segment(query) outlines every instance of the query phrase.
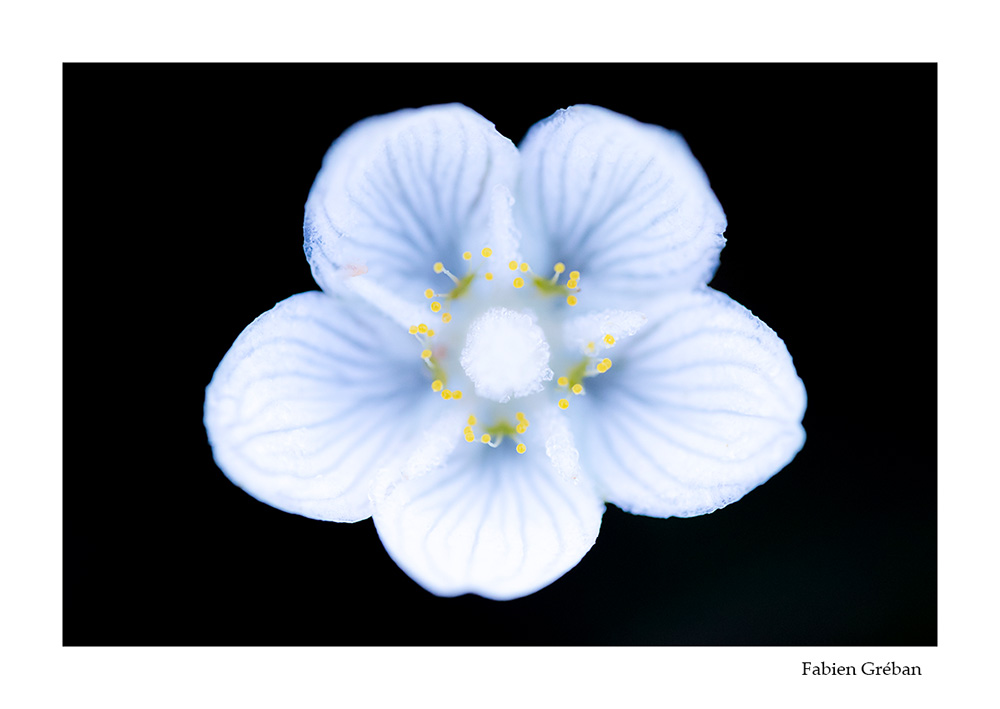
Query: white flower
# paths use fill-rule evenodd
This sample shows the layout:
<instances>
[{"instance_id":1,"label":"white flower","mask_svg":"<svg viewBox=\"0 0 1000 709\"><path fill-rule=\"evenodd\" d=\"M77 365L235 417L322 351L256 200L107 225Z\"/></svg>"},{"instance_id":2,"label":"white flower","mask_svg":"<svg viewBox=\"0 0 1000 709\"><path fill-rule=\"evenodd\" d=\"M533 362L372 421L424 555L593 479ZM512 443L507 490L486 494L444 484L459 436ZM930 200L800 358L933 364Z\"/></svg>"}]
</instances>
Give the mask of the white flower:
<instances>
[{"instance_id":1,"label":"white flower","mask_svg":"<svg viewBox=\"0 0 1000 709\"><path fill-rule=\"evenodd\" d=\"M294 295L258 318L236 339L206 391L205 422L216 460L227 476L257 498L280 509L323 520L356 521L371 516L391 557L415 580L439 596L472 592L498 600L523 596L544 587L576 565L596 540L606 500L632 513L665 517L704 514L735 501L789 463L804 442L805 391L782 341L746 309L705 285L717 266L726 219L700 167L678 135L599 108L576 105L534 126L518 149L471 109L454 104L402 111L362 121L333 143L306 204L305 251L321 291Z\"/></svg>"}]
</instances>

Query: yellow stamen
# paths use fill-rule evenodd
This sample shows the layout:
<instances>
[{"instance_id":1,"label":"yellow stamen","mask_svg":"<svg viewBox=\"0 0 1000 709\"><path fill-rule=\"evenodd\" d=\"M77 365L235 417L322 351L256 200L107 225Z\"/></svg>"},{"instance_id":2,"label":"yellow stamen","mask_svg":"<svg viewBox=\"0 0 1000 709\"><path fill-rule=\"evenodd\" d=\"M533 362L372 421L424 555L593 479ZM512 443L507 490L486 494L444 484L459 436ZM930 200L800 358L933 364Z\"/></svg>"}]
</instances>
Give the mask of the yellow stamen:
<instances>
[{"instance_id":1,"label":"yellow stamen","mask_svg":"<svg viewBox=\"0 0 1000 709\"><path fill-rule=\"evenodd\" d=\"M434 272L438 274L442 273L444 271L444 267L442 262L436 262L433 267Z\"/></svg>"},{"instance_id":2,"label":"yellow stamen","mask_svg":"<svg viewBox=\"0 0 1000 709\"><path fill-rule=\"evenodd\" d=\"M451 314L446 312L447 313L442 313L441 318L444 323L446 323L450 322L452 318Z\"/></svg>"},{"instance_id":3,"label":"yellow stamen","mask_svg":"<svg viewBox=\"0 0 1000 709\"><path fill-rule=\"evenodd\" d=\"M470 260L472 257L472 253L467 251L463 253L462 258L465 260Z\"/></svg>"},{"instance_id":4,"label":"yellow stamen","mask_svg":"<svg viewBox=\"0 0 1000 709\"><path fill-rule=\"evenodd\" d=\"M434 380L431 385L431 387L434 392L438 392L442 391L443 387L443 382L440 380Z\"/></svg>"},{"instance_id":5,"label":"yellow stamen","mask_svg":"<svg viewBox=\"0 0 1000 709\"><path fill-rule=\"evenodd\" d=\"M463 393L459 390L455 390L453 393L453 398L457 400L458 400L462 399Z\"/></svg>"},{"instance_id":6,"label":"yellow stamen","mask_svg":"<svg viewBox=\"0 0 1000 709\"><path fill-rule=\"evenodd\" d=\"M518 421L525 422L526 422L526 418L523 412L517 412L515 415Z\"/></svg>"},{"instance_id":7,"label":"yellow stamen","mask_svg":"<svg viewBox=\"0 0 1000 709\"><path fill-rule=\"evenodd\" d=\"M488 247L484 247L481 252L482 256L485 258L489 258L492 254L492 250Z\"/></svg>"},{"instance_id":8,"label":"yellow stamen","mask_svg":"<svg viewBox=\"0 0 1000 709\"><path fill-rule=\"evenodd\" d=\"M518 434L522 434L526 432L527 428L526 424L522 422L517 425L515 429Z\"/></svg>"},{"instance_id":9,"label":"yellow stamen","mask_svg":"<svg viewBox=\"0 0 1000 709\"><path fill-rule=\"evenodd\" d=\"M446 389L441 391L441 397L446 400L448 400L452 398L452 392Z\"/></svg>"},{"instance_id":10,"label":"yellow stamen","mask_svg":"<svg viewBox=\"0 0 1000 709\"><path fill-rule=\"evenodd\" d=\"M465 440L468 442L472 442L475 440L475 436L471 433L466 433L465 436Z\"/></svg>"},{"instance_id":11,"label":"yellow stamen","mask_svg":"<svg viewBox=\"0 0 1000 709\"><path fill-rule=\"evenodd\" d=\"M607 369L611 368L612 364L612 361L608 358L604 358L602 361L606 368Z\"/></svg>"},{"instance_id":12,"label":"yellow stamen","mask_svg":"<svg viewBox=\"0 0 1000 709\"><path fill-rule=\"evenodd\" d=\"M559 400L558 403L559 408L564 409L568 408L569 404L568 400L564 398Z\"/></svg>"},{"instance_id":13,"label":"yellow stamen","mask_svg":"<svg viewBox=\"0 0 1000 709\"><path fill-rule=\"evenodd\" d=\"M573 270L575 271L570 272L569 277L571 279L575 281L579 279L580 277L580 273L581 272Z\"/></svg>"},{"instance_id":14,"label":"yellow stamen","mask_svg":"<svg viewBox=\"0 0 1000 709\"><path fill-rule=\"evenodd\" d=\"M578 302L577 296L571 295L567 297L567 301L568 305L573 306L575 306Z\"/></svg>"},{"instance_id":15,"label":"yellow stamen","mask_svg":"<svg viewBox=\"0 0 1000 709\"><path fill-rule=\"evenodd\" d=\"M430 307L431 311L436 313L440 311L442 307L440 302L436 301L435 301L431 303Z\"/></svg>"},{"instance_id":16,"label":"yellow stamen","mask_svg":"<svg viewBox=\"0 0 1000 709\"><path fill-rule=\"evenodd\" d=\"M560 274L564 272L565 270L565 265L561 262L559 262L555 264L554 269L555 273Z\"/></svg>"},{"instance_id":17,"label":"yellow stamen","mask_svg":"<svg viewBox=\"0 0 1000 709\"><path fill-rule=\"evenodd\" d=\"M432 337L435 335L435 331L432 329L428 329L426 332L427 337Z\"/></svg>"},{"instance_id":18,"label":"yellow stamen","mask_svg":"<svg viewBox=\"0 0 1000 709\"><path fill-rule=\"evenodd\" d=\"M427 325L425 324L419 324L417 327L417 332L423 334L427 333L428 329Z\"/></svg>"},{"instance_id":19,"label":"yellow stamen","mask_svg":"<svg viewBox=\"0 0 1000 709\"><path fill-rule=\"evenodd\" d=\"M574 385L573 384L572 391L574 394L578 395L582 394L583 390L583 386L578 383Z\"/></svg>"},{"instance_id":20,"label":"yellow stamen","mask_svg":"<svg viewBox=\"0 0 1000 709\"><path fill-rule=\"evenodd\" d=\"M526 272L529 270L529 266L527 262L522 262L519 267L521 272Z\"/></svg>"},{"instance_id":21,"label":"yellow stamen","mask_svg":"<svg viewBox=\"0 0 1000 709\"><path fill-rule=\"evenodd\" d=\"M526 448L525 444L521 443L519 443L516 448L517 453L521 454L525 454Z\"/></svg>"},{"instance_id":22,"label":"yellow stamen","mask_svg":"<svg viewBox=\"0 0 1000 709\"><path fill-rule=\"evenodd\" d=\"M427 360L425 359L430 359L432 355L432 351L430 349L426 349L421 352L421 358Z\"/></svg>"},{"instance_id":23,"label":"yellow stamen","mask_svg":"<svg viewBox=\"0 0 1000 709\"><path fill-rule=\"evenodd\" d=\"M463 433L467 435L473 432L471 426L467 426L463 429Z\"/></svg>"},{"instance_id":24,"label":"yellow stamen","mask_svg":"<svg viewBox=\"0 0 1000 709\"><path fill-rule=\"evenodd\" d=\"M475 415L470 415L468 419L468 425L471 426L475 425L477 421Z\"/></svg>"},{"instance_id":25,"label":"yellow stamen","mask_svg":"<svg viewBox=\"0 0 1000 709\"><path fill-rule=\"evenodd\" d=\"M493 273L489 272L485 272L484 276L487 281L492 281L493 279Z\"/></svg>"},{"instance_id":26,"label":"yellow stamen","mask_svg":"<svg viewBox=\"0 0 1000 709\"><path fill-rule=\"evenodd\" d=\"M524 279L520 277L518 277L514 279L513 284L515 288L522 288L524 285Z\"/></svg>"},{"instance_id":27,"label":"yellow stamen","mask_svg":"<svg viewBox=\"0 0 1000 709\"><path fill-rule=\"evenodd\" d=\"M567 287L571 289L576 288L578 282L574 279L569 279L566 284Z\"/></svg>"},{"instance_id":28,"label":"yellow stamen","mask_svg":"<svg viewBox=\"0 0 1000 709\"><path fill-rule=\"evenodd\" d=\"M418 332L418 326L414 325L409 327L409 333L412 334L417 334Z\"/></svg>"},{"instance_id":29,"label":"yellow stamen","mask_svg":"<svg viewBox=\"0 0 1000 709\"><path fill-rule=\"evenodd\" d=\"M509 269L513 271L518 269L518 265L517 261L513 261L510 261L508 265Z\"/></svg>"},{"instance_id":30,"label":"yellow stamen","mask_svg":"<svg viewBox=\"0 0 1000 709\"><path fill-rule=\"evenodd\" d=\"M435 290L429 288L424 291L425 298L429 299L433 298L435 294Z\"/></svg>"},{"instance_id":31,"label":"yellow stamen","mask_svg":"<svg viewBox=\"0 0 1000 709\"><path fill-rule=\"evenodd\" d=\"M585 348L587 352L591 354L594 353L595 349L595 344L592 342L588 342L588 343Z\"/></svg>"},{"instance_id":32,"label":"yellow stamen","mask_svg":"<svg viewBox=\"0 0 1000 709\"><path fill-rule=\"evenodd\" d=\"M610 334L606 334L604 338L603 339L605 343L609 346L613 346L615 343L615 338Z\"/></svg>"},{"instance_id":33,"label":"yellow stamen","mask_svg":"<svg viewBox=\"0 0 1000 709\"><path fill-rule=\"evenodd\" d=\"M557 383L560 386L567 386L569 382L568 378L564 376L558 378Z\"/></svg>"},{"instance_id":34,"label":"yellow stamen","mask_svg":"<svg viewBox=\"0 0 1000 709\"><path fill-rule=\"evenodd\" d=\"M482 435L480 440L484 443L490 443L491 439L491 435L487 433L482 434Z\"/></svg>"}]
</instances>

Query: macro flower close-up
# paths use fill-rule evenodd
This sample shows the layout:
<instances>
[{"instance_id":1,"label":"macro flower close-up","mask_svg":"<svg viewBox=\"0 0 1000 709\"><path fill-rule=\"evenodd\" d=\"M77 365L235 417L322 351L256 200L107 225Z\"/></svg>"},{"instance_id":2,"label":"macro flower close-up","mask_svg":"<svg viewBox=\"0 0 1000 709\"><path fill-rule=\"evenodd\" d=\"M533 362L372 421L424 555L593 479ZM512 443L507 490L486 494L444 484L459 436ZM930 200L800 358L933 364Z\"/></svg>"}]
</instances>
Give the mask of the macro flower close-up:
<instances>
[{"instance_id":1,"label":"macro flower close-up","mask_svg":"<svg viewBox=\"0 0 1000 709\"><path fill-rule=\"evenodd\" d=\"M442 597L471 593L494 599L518 598L545 587L573 568L596 542L606 502L638 515L687 517L709 513L734 502L781 470L803 446L806 394L783 341L747 309L707 285L719 265L727 219L701 167L680 135L595 106L572 106L534 125L517 147L469 107L455 104L404 110L360 121L333 142L305 205L305 254L320 290L291 295L245 328L219 365L206 392L205 423L216 463L231 480L254 497L279 509L319 520L354 522L371 517L388 554L413 580Z\"/></svg>"}]
</instances>

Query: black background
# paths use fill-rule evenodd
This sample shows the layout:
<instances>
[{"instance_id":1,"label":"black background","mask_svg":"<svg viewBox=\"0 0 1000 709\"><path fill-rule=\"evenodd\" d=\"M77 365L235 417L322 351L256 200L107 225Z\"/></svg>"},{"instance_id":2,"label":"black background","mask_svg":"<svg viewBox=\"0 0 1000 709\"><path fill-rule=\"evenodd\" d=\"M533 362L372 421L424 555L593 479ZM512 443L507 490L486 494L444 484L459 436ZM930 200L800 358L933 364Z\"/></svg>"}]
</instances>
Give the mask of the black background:
<instances>
[{"instance_id":1,"label":"black background","mask_svg":"<svg viewBox=\"0 0 1000 709\"><path fill-rule=\"evenodd\" d=\"M64 69L65 422L64 515L64 643L68 645L936 645L936 67L932 65L513 65L67 65ZM529 597L508 602L432 596L412 581L387 557L370 520L351 525L319 522L271 509L232 485L214 464L202 423L204 388L235 337L258 315L292 294L316 288L301 249L303 205L325 150L344 128L365 117L406 107L453 101L469 104L517 144L531 124L573 103L592 103L680 131L705 169L728 216L727 244L713 286L750 308L785 340L808 392L805 447L785 470L737 503L705 517L668 520L631 516L609 505L596 546L563 578Z\"/></svg>"}]
</instances>

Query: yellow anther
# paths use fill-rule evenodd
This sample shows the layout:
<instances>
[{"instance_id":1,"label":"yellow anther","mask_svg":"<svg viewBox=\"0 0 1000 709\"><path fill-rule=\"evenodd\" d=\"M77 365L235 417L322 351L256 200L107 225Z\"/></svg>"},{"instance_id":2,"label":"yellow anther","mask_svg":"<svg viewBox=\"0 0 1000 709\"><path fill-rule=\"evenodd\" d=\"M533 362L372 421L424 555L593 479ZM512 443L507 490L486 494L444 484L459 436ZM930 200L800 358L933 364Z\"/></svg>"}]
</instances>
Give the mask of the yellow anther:
<instances>
[{"instance_id":1,"label":"yellow anther","mask_svg":"<svg viewBox=\"0 0 1000 709\"><path fill-rule=\"evenodd\" d=\"M569 404L568 400L564 398L559 400L558 403L559 408L564 409L568 408Z\"/></svg>"},{"instance_id":2,"label":"yellow anther","mask_svg":"<svg viewBox=\"0 0 1000 709\"><path fill-rule=\"evenodd\" d=\"M477 421L475 415L470 415L468 419L468 425L471 426L475 425Z\"/></svg>"},{"instance_id":3,"label":"yellow anther","mask_svg":"<svg viewBox=\"0 0 1000 709\"><path fill-rule=\"evenodd\" d=\"M610 369L612 365L612 361L608 358L604 358L602 361L606 368Z\"/></svg>"},{"instance_id":4,"label":"yellow anther","mask_svg":"<svg viewBox=\"0 0 1000 709\"><path fill-rule=\"evenodd\" d=\"M472 433L472 427L470 426L466 426L463 430L464 435L468 435Z\"/></svg>"},{"instance_id":5,"label":"yellow anther","mask_svg":"<svg viewBox=\"0 0 1000 709\"><path fill-rule=\"evenodd\" d=\"M472 256L471 252L467 251L463 253L462 258L465 260L469 260L473 257Z\"/></svg>"},{"instance_id":6,"label":"yellow anther","mask_svg":"<svg viewBox=\"0 0 1000 709\"><path fill-rule=\"evenodd\" d=\"M578 282L574 279L569 279L566 284L567 287L573 289L571 288L576 288Z\"/></svg>"},{"instance_id":7,"label":"yellow anther","mask_svg":"<svg viewBox=\"0 0 1000 709\"><path fill-rule=\"evenodd\" d=\"M521 434L525 433L527 429L527 425L522 422L517 425L515 429L517 433Z\"/></svg>"},{"instance_id":8,"label":"yellow anther","mask_svg":"<svg viewBox=\"0 0 1000 709\"><path fill-rule=\"evenodd\" d=\"M582 394L583 390L583 386L578 383L573 385L572 389L571 389L574 394L578 395Z\"/></svg>"},{"instance_id":9,"label":"yellow anther","mask_svg":"<svg viewBox=\"0 0 1000 709\"><path fill-rule=\"evenodd\" d=\"M522 288L524 285L524 279L520 277L518 277L514 279L513 284L515 288Z\"/></svg>"},{"instance_id":10,"label":"yellow anther","mask_svg":"<svg viewBox=\"0 0 1000 709\"><path fill-rule=\"evenodd\" d=\"M440 392L441 393L441 397L446 400L450 400L453 396L452 392L449 390L445 389Z\"/></svg>"},{"instance_id":11,"label":"yellow anther","mask_svg":"<svg viewBox=\"0 0 1000 709\"><path fill-rule=\"evenodd\" d=\"M444 271L444 267L442 262L436 262L433 267L434 272L438 274L442 273Z\"/></svg>"},{"instance_id":12,"label":"yellow anther","mask_svg":"<svg viewBox=\"0 0 1000 709\"><path fill-rule=\"evenodd\" d=\"M418 332L418 326L414 325L409 327L409 333L412 334L417 334Z\"/></svg>"},{"instance_id":13,"label":"yellow anther","mask_svg":"<svg viewBox=\"0 0 1000 709\"><path fill-rule=\"evenodd\" d=\"M615 343L615 338L610 334L606 334L603 340L608 346L613 346Z\"/></svg>"},{"instance_id":14,"label":"yellow anther","mask_svg":"<svg viewBox=\"0 0 1000 709\"><path fill-rule=\"evenodd\" d=\"M492 281L493 279L493 273L491 272L487 272L483 275L487 281Z\"/></svg>"},{"instance_id":15,"label":"yellow anther","mask_svg":"<svg viewBox=\"0 0 1000 709\"><path fill-rule=\"evenodd\" d=\"M575 306L578 302L577 296L571 295L567 297L567 304L571 306Z\"/></svg>"},{"instance_id":16,"label":"yellow anther","mask_svg":"<svg viewBox=\"0 0 1000 709\"><path fill-rule=\"evenodd\" d=\"M607 367L605 366L603 362L601 362L597 364L596 368L598 372L602 374L607 371Z\"/></svg>"},{"instance_id":17,"label":"yellow anther","mask_svg":"<svg viewBox=\"0 0 1000 709\"><path fill-rule=\"evenodd\" d=\"M444 323L446 323L450 322L452 318L451 314L446 312L447 313L442 313L441 318Z\"/></svg>"},{"instance_id":18,"label":"yellow anther","mask_svg":"<svg viewBox=\"0 0 1000 709\"><path fill-rule=\"evenodd\" d=\"M462 399L463 393L459 390L455 390L453 393L453 398L457 400L458 400Z\"/></svg>"},{"instance_id":19,"label":"yellow anther","mask_svg":"<svg viewBox=\"0 0 1000 709\"><path fill-rule=\"evenodd\" d=\"M579 279L580 277L580 272L575 270L570 272L569 277L571 279L575 281Z\"/></svg>"},{"instance_id":20,"label":"yellow anther","mask_svg":"<svg viewBox=\"0 0 1000 709\"><path fill-rule=\"evenodd\" d=\"M428 331L428 328L426 324L419 324L417 327L417 332L424 334Z\"/></svg>"},{"instance_id":21,"label":"yellow anther","mask_svg":"<svg viewBox=\"0 0 1000 709\"><path fill-rule=\"evenodd\" d=\"M526 418L523 412L517 412L515 415L517 420L522 422L526 422Z\"/></svg>"},{"instance_id":22,"label":"yellow anther","mask_svg":"<svg viewBox=\"0 0 1000 709\"><path fill-rule=\"evenodd\" d=\"M434 380L431 385L432 390L435 392L440 392L443 388L443 382L440 380Z\"/></svg>"},{"instance_id":23,"label":"yellow anther","mask_svg":"<svg viewBox=\"0 0 1000 709\"><path fill-rule=\"evenodd\" d=\"M564 272L565 270L565 265L561 262L559 262L555 264L554 269L555 273L560 274Z\"/></svg>"},{"instance_id":24,"label":"yellow anther","mask_svg":"<svg viewBox=\"0 0 1000 709\"><path fill-rule=\"evenodd\" d=\"M475 436L471 433L466 433L465 436L465 440L468 442L472 442L475 440Z\"/></svg>"},{"instance_id":25,"label":"yellow anther","mask_svg":"<svg viewBox=\"0 0 1000 709\"><path fill-rule=\"evenodd\" d=\"M426 332L427 337L432 337L435 335L435 331L432 329L428 329Z\"/></svg>"},{"instance_id":26,"label":"yellow anther","mask_svg":"<svg viewBox=\"0 0 1000 709\"><path fill-rule=\"evenodd\" d=\"M518 269L518 265L517 261L513 261L510 261L508 265L509 269L513 271Z\"/></svg>"},{"instance_id":27,"label":"yellow anther","mask_svg":"<svg viewBox=\"0 0 1000 709\"><path fill-rule=\"evenodd\" d=\"M430 307L431 311L436 313L440 311L442 307L440 302L436 301L435 301L431 303Z\"/></svg>"},{"instance_id":28,"label":"yellow anther","mask_svg":"<svg viewBox=\"0 0 1000 709\"><path fill-rule=\"evenodd\" d=\"M527 262L522 262L519 267L521 272L526 272L529 270L529 266Z\"/></svg>"},{"instance_id":29,"label":"yellow anther","mask_svg":"<svg viewBox=\"0 0 1000 709\"><path fill-rule=\"evenodd\" d=\"M480 439L483 443L490 443L491 439L491 435L488 433L483 433Z\"/></svg>"},{"instance_id":30,"label":"yellow anther","mask_svg":"<svg viewBox=\"0 0 1000 709\"><path fill-rule=\"evenodd\" d=\"M569 382L568 378L564 376L557 378L557 384L560 386L567 386Z\"/></svg>"},{"instance_id":31,"label":"yellow anther","mask_svg":"<svg viewBox=\"0 0 1000 709\"><path fill-rule=\"evenodd\" d=\"M485 258L489 258L492 254L492 250L488 247L484 247L481 252L482 256Z\"/></svg>"},{"instance_id":32,"label":"yellow anther","mask_svg":"<svg viewBox=\"0 0 1000 709\"><path fill-rule=\"evenodd\" d=\"M430 359L432 355L432 351L429 349L424 349L421 353L421 358L424 359Z\"/></svg>"},{"instance_id":33,"label":"yellow anther","mask_svg":"<svg viewBox=\"0 0 1000 709\"><path fill-rule=\"evenodd\" d=\"M595 350L595 344L592 342L588 342L585 349L589 353L593 353Z\"/></svg>"},{"instance_id":34,"label":"yellow anther","mask_svg":"<svg viewBox=\"0 0 1000 709\"><path fill-rule=\"evenodd\" d=\"M526 445L522 443L519 443L516 448L517 453L522 454L524 454L526 450Z\"/></svg>"},{"instance_id":35,"label":"yellow anther","mask_svg":"<svg viewBox=\"0 0 1000 709\"><path fill-rule=\"evenodd\" d=\"M435 295L435 291L429 288L424 291L425 298L429 299L433 298Z\"/></svg>"}]
</instances>

